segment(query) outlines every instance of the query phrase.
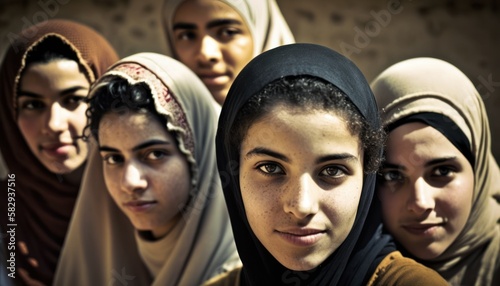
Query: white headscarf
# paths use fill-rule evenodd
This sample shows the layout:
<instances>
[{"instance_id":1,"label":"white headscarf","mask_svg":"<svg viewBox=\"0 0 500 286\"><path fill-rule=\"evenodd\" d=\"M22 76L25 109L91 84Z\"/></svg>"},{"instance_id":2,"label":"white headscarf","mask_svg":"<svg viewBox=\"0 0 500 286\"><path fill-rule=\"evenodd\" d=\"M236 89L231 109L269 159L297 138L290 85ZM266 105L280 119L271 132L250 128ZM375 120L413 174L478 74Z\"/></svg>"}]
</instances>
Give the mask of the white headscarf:
<instances>
[{"instance_id":1,"label":"white headscarf","mask_svg":"<svg viewBox=\"0 0 500 286\"><path fill-rule=\"evenodd\" d=\"M167 117L167 130L176 132L180 151L185 154L193 174L192 180L196 188L190 203L182 213L183 217L173 230L164 238L155 242L142 241L127 218L115 204L106 189L103 177L102 162L97 149L93 149L84 177L81 191L63 251L56 276L55 285L149 285L197 285L238 263L238 259L216 165L214 140L215 136L217 115L213 108L213 100L209 92L200 80L187 67L175 60L162 55L150 53L141 53L126 58L118 62L94 85L93 89L106 83L106 75L112 75L122 77L132 83L145 82L151 89L157 111Z\"/></svg>"},{"instance_id":2,"label":"white headscarf","mask_svg":"<svg viewBox=\"0 0 500 286\"><path fill-rule=\"evenodd\" d=\"M213 0L222 2L232 7L237 12L238 12L245 21L252 35L254 46L253 51L254 57L265 51L281 45L293 43L295 42L294 38L275 0ZM186 0L165 0L162 12L163 19L163 23L167 40L167 54L175 57L175 50L173 46L173 19L178 6Z\"/></svg>"}]
</instances>

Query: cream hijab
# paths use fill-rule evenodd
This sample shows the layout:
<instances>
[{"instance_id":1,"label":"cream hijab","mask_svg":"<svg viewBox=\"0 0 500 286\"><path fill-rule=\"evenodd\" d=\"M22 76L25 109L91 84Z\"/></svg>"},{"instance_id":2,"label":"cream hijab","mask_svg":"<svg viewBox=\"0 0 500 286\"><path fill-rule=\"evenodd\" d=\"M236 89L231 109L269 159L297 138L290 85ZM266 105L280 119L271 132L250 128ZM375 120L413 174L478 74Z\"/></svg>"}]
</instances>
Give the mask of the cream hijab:
<instances>
[{"instance_id":1,"label":"cream hijab","mask_svg":"<svg viewBox=\"0 0 500 286\"><path fill-rule=\"evenodd\" d=\"M462 232L448 249L436 259L420 262L437 271L449 282L453 285L500 285L500 170L490 150L491 140L488 119L482 99L472 83L462 72L452 65L441 60L430 58L415 58L398 63L388 68L372 82L372 86L381 114L384 126L391 124L407 116L423 112L430 112L447 116L460 128L469 140L475 162L473 167L475 175L475 184L471 214Z\"/></svg>"},{"instance_id":2,"label":"cream hijab","mask_svg":"<svg viewBox=\"0 0 500 286\"><path fill-rule=\"evenodd\" d=\"M239 261L217 171L214 140L215 136L217 115L213 108L213 100L209 92L203 84L187 67L175 60L162 55L150 53L141 53L126 58L115 64L92 88L105 84L107 74L123 77L132 83L145 82L151 88L157 111L167 117L167 130L177 131L179 148L185 155L192 168L194 189L190 203L182 212L183 218L174 229L162 240L150 243L141 240L126 216L119 210L106 190L103 177L102 161L95 147L89 159L82 184L81 194L78 200L56 275L55 285L116 285L166 285L197 285L227 269Z\"/></svg>"},{"instance_id":3,"label":"cream hijab","mask_svg":"<svg viewBox=\"0 0 500 286\"><path fill-rule=\"evenodd\" d=\"M222 2L230 6L242 16L250 30L254 45L253 51L254 57L265 51L281 45L293 43L295 42L294 38L275 0L213 0ZM165 0L162 12L163 23L167 40L167 54L176 57L173 45L173 19L178 6L186 0Z\"/></svg>"}]
</instances>

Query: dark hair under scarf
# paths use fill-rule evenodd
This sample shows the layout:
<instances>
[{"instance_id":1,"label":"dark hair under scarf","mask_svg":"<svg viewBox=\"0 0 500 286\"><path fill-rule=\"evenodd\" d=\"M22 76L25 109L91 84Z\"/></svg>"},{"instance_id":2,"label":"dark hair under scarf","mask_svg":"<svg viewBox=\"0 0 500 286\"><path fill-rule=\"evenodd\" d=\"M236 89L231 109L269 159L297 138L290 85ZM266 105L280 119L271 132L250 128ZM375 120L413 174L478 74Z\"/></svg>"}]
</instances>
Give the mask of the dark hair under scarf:
<instances>
[{"instance_id":1,"label":"dark hair under scarf","mask_svg":"<svg viewBox=\"0 0 500 286\"><path fill-rule=\"evenodd\" d=\"M69 20L54 19L43 21L22 31L15 40L7 47L0 66L0 150L5 161L8 171L16 176L15 184L16 208L15 218L17 225L15 236L17 242L22 241L26 243L30 256L23 255L16 246L16 266L26 269L32 278L48 285L52 284L52 280L78 194L79 185L68 181L48 170L34 155L29 148L17 124L17 115L16 100L18 87L25 69L30 62L42 60L44 52L75 59L90 83L102 75L111 64L118 60L118 56L109 42L92 28ZM0 226L5 233L8 222L7 209L7 188L1 189ZM29 256L39 262L38 267L32 267L28 260ZM7 178L1 178L2 186L7 186ZM9 239L6 235L3 239Z\"/></svg>"},{"instance_id":2,"label":"dark hair under scarf","mask_svg":"<svg viewBox=\"0 0 500 286\"><path fill-rule=\"evenodd\" d=\"M307 272L294 272L281 265L265 248L253 233L246 217L240 190L238 166L239 158L238 146L229 144L231 136L230 131L239 111L246 102L268 84L283 77L305 75L317 77L333 84L346 94L369 124L375 129L381 127L376 103L366 79L355 65L345 57L325 47L312 44L292 44L273 49L262 54L252 60L237 77L230 90L221 112L216 140L217 160L236 243L243 265L241 285L286 285L287 281L296 285L365 285L378 264L386 255L395 250L391 237L381 233L381 218L379 214L378 203L372 203L375 186L375 174L365 174L363 188L356 218L352 230L342 245L317 268Z\"/></svg>"}]
</instances>

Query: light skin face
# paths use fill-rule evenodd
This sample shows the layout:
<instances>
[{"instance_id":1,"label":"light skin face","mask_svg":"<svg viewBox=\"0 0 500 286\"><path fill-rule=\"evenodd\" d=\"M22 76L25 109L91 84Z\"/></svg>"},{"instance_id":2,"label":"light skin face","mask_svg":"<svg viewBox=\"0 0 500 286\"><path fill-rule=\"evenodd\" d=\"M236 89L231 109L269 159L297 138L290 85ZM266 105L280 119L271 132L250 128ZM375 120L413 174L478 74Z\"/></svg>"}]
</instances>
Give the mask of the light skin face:
<instances>
[{"instance_id":1,"label":"light skin face","mask_svg":"<svg viewBox=\"0 0 500 286\"><path fill-rule=\"evenodd\" d=\"M291 270L304 271L313 269L319 265L339 247L350 232L355 219L363 185L363 154L360 148L358 136L352 135L343 120L330 112L298 109L277 105L268 115L254 123L248 131L241 145L240 164L240 183L241 193L247 217L253 232L270 253L284 266Z\"/></svg>"},{"instance_id":2,"label":"light skin face","mask_svg":"<svg viewBox=\"0 0 500 286\"><path fill-rule=\"evenodd\" d=\"M87 104L83 102L88 93L90 84L86 77L80 70L76 61L63 59L58 59L45 63L35 63L28 66L20 82L17 100L18 114L17 122L21 132L30 149L38 160L50 171L57 174L66 174L72 172L83 164L87 158L88 150L87 144L78 138L82 133L86 123L86 114Z\"/></svg>"},{"instance_id":3,"label":"light skin face","mask_svg":"<svg viewBox=\"0 0 500 286\"><path fill-rule=\"evenodd\" d=\"M179 60L185 64L198 75L210 91L215 100L220 104L224 102L230 87L235 78L242 69L253 57L253 39L247 24L238 12L223 2L210 0L187 0L180 5L176 11L173 21L173 27L174 31L173 42L175 53Z\"/></svg>"},{"instance_id":4,"label":"light skin face","mask_svg":"<svg viewBox=\"0 0 500 286\"><path fill-rule=\"evenodd\" d=\"M383 208L384 221L387 228L404 247L415 256L424 260L436 258L448 248L464 228L471 211L474 185L474 174L471 166L463 155L445 136L435 129L421 123L409 123L398 127L389 134L387 145L386 161L382 169L378 192Z\"/></svg>"},{"instance_id":5,"label":"light skin face","mask_svg":"<svg viewBox=\"0 0 500 286\"><path fill-rule=\"evenodd\" d=\"M189 165L185 157L180 151L174 138L160 122L150 114L129 112L123 115L112 113L105 114L99 125L99 142L100 154L103 159L104 177L107 188L111 196L120 209L125 213L136 229L143 231L151 231L155 238L160 238L166 235L181 218L181 212L188 200L191 187L191 181Z\"/></svg>"}]
</instances>

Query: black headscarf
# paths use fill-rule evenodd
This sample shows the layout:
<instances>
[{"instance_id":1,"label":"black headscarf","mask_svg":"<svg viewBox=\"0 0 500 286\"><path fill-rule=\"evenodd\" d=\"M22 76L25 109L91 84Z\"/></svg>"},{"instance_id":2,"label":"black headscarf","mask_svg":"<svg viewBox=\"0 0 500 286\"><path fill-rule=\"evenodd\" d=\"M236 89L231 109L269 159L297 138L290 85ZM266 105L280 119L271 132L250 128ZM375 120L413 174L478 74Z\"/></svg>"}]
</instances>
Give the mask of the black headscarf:
<instances>
[{"instance_id":1,"label":"black headscarf","mask_svg":"<svg viewBox=\"0 0 500 286\"><path fill-rule=\"evenodd\" d=\"M319 266L308 272L299 272L290 270L281 265L263 246L252 231L246 216L240 190L238 165L240 156L238 147L230 144L232 135L230 131L237 115L246 102L268 84L283 77L305 75L321 78L337 87L346 94L369 124L378 130L380 123L376 102L368 84L359 69L348 59L336 52L322 46L311 44L292 44L279 47L263 53L252 60L240 73L232 85L221 112L216 140L217 160L225 197L239 254L243 264L243 268L241 285L363 285L370 278L379 262L389 253L396 249L391 237L381 232L381 219L378 200L372 204L375 188L375 174L365 174L363 188L356 218L352 230L342 245Z\"/></svg>"}]
</instances>

